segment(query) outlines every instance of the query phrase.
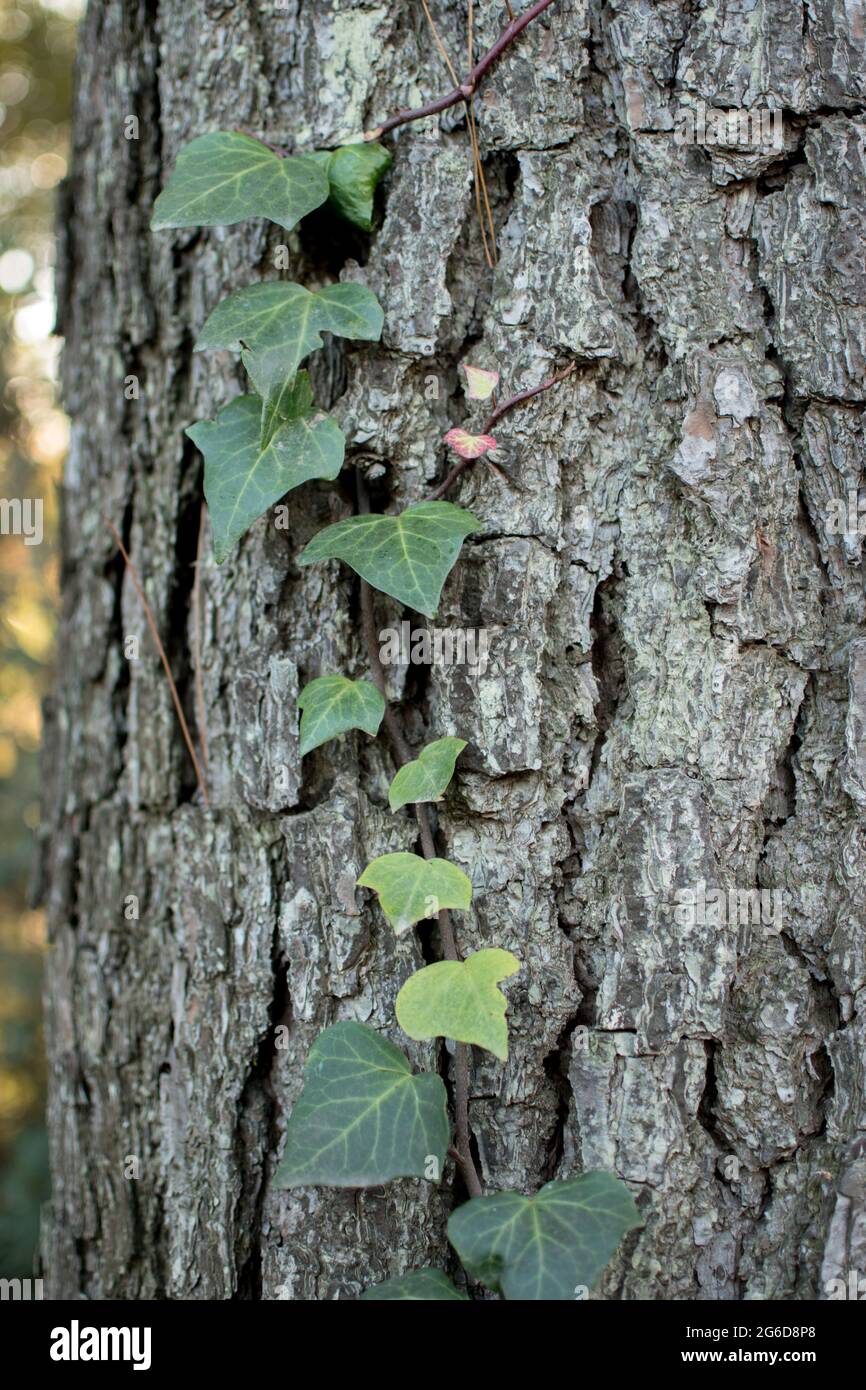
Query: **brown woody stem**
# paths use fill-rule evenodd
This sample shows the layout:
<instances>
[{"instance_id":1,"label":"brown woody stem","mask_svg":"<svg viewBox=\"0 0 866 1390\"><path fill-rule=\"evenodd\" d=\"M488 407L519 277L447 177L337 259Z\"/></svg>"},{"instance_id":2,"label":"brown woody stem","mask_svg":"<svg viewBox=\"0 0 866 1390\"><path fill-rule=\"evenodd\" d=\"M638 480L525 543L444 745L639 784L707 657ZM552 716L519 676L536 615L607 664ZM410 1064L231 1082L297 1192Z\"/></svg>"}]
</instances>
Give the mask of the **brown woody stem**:
<instances>
[{"instance_id":1,"label":"brown woody stem","mask_svg":"<svg viewBox=\"0 0 866 1390\"><path fill-rule=\"evenodd\" d=\"M517 406L551 389L572 374L576 369L577 363L573 362L568 366L537 386L515 394L495 407L484 423L480 433L487 434L502 417ZM437 500L443 497L460 477L477 460L464 458L457 463L429 496L429 500Z\"/></svg>"},{"instance_id":2,"label":"brown woody stem","mask_svg":"<svg viewBox=\"0 0 866 1390\"><path fill-rule=\"evenodd\" d=\"M361 627L373 682L385 700L385 724L398 767L412 760L412 752L403 735L393 709L388 701L384 670L379 655L372 590L367 581L361 579ZM469 1081L468 1048L458 1041L455 1045L454 1081L456 1148L467 1189L472 1197L480 1196L483 1191L471 1153L468 1113ZM416 802L414 806L424 858L428 860L437 857L430 818L426 804ZM442 908L437 916L444 956L448 961L460 960L448 910ZM356 471L358 511L361 515L369 514L369 497L364 477L359 467Z\"/></svg>"},{"instance_id":3,"label":"brown woody stem","mask_svg":"<svg viewBox=\"0 0 866 1390\"><path fill-rule=\"evenodd\" d=\"M474 94L481 79L506 49L530 23L549 7L553 0L538 0L525 11L512 19L492 46L472 69L464 81L453 88L449 93L419 108L399 111L375 129L365 133L365 141L375 141L390 131L402 125L437 114L461 102L468 102Z\"/></svg>"}]
</instances>

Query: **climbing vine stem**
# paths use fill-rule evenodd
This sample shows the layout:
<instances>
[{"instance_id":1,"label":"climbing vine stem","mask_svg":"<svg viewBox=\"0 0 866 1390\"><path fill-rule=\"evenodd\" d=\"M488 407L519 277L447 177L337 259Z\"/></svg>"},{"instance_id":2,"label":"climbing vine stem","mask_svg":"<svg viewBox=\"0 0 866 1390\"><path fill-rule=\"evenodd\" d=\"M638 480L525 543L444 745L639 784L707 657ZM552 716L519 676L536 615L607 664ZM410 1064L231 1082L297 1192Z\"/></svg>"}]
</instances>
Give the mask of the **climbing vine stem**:
<instances>
[{"instance_id":1,"label":"climbing vine stem","mask_svg":"<svg viewBox=\"0 0 866 1390\"><path fill-rule=\"evenodd\" d=\"M549 390L570 376L576 370L577 362L572 363L537 386L517 393L494 407L484 423L481 433L486 436L497 422L506 414L519 405ZM471 457L461 459L451 469L444 479L430 494L430 501L442 499L462 475L476 460Z\"/></svg>"},{"instance_id":2,"label":"climbing vine stem","mask_svg":"<svg viewBox=\"0 0 866 1390\"><path fill-rule=\"evenodd\" d=\"M366 580L361 579L361 626L369 667L374 683L385 701L384 721L398 767L412 761L412 753L403 735L393 708L389 702L384 671L380 658L375 620L373 590ZM450 1150L462 1172L467 1190L472 1197L480 1196L483 1189L472 1157L468 1111L469 1097L469 1062L467 1045L458 1041L455 1045L454 1084L455 1127L457 1143ZM431 860L437 856L427 804L417 801L414 805L424 859ZM441 909L437 915L444 958L455 962L460 959L448 909ZM356 472L358 514L366 515L370 512L369 496L363 472L358 468Z\"/></svg>"},{"instance_id":3,"label":"climbing vine stem","mask_svg":"<svg viewBox=\"0 0 866 1390\"><path fill-rule=\"evenodd\" d=\"M462 83L458 84L448 93L418 108L403 110L394 114L374 129L364 134L365 141L377 141L385 134L405 124L440 113L461 102L467 102L472 98L481 79L518 35L552 4L554 0L536 0L536 3L510 21L497 40L475 65Z\"/></svg>"},{"instance_id":4,"label":"climbing vine stem","mask_svg":"<svg viewBox=\"0 0 866 1390\"><path fill-rule=\"evenodd\" d=\"M382 853L365 866L354 885L377 894L382 914L396 935L436 918L443 957L406 978L393 1004L399 1029L413 1041L451 1040L453 1117L444 1079L437 1071L414 1073L406 1054L379 1029L344 1015L324 1029L309 1047L302 1088L287 1119L283 1153L271 1180L276 1190L311 1186L359 1189L407 1178L440 1181L448 1154L456 1161L469 1197L450 1214L446 1231L468 1274L510 1298L571 1300L577 1286L592 1287L626 1231L638 1223L634 1200L614 1174L593 1172L549 1182L533 1195L505 1192L484 1195L473 1157L469 1119L470 1045L508 1063L507 997L498 985L532 963L499 946L484 946L460 955L451 913L471 910L474 884L462 867L436 855L432 804L443 799L468 740L447 734L412 752L388 693L376 624L374 589L411 612L435 619L444 584L467 537L484 529L477 516L443 498L472 460L498 448L489 430L508 412L571 375L575 364L497 404L498 371L462 363L467 400L492 403L481 435L454 426L443 438L461 459L430 496L395 513L372 513L364 474L356 466L357 510L313 535L295 561L301 567L339 559L354 570L360 581L361 630L371 679L352 679L340 673L319 673L298 692L300 758L355 730L375 738L384 724L398 768L387 793L392 814L413 806L418 832L405 820L406 838L422 850ZM301 364L324 345L322 334L375 343L382 335L385 311L367 285L346 279L313 290L282 278L243 285L214 306L198 333L196 351L238 352L250 384L209 419L195 421L185 431L204 457L204 482L215 560L224 562L253 525L292 490L315 481L335 481L343 469L347 443L337 421L315 405L309 371ZM383 146L366 142L284 157L251 135L215 130L195 138L179 151L174 172L155 204L152 227L230 226L249 217L266 217L288 232L318 207L371 232L376 188L392 160ZM204 771L197 757L152 615L120 535L112 528L161 654L179 721L207 804L207 751L201 666L199 569L193 596L195 693ZM507 46L553 0L540 0L508 25L493 48L472 68L470 19L470 75L452 93L420 111L400 113L380 129L389 129L463 101L469 109L478 81ZM421 1268L367 1289L364 1298L466 1298L441 1271Z\"/></svg>"}]
</instances>

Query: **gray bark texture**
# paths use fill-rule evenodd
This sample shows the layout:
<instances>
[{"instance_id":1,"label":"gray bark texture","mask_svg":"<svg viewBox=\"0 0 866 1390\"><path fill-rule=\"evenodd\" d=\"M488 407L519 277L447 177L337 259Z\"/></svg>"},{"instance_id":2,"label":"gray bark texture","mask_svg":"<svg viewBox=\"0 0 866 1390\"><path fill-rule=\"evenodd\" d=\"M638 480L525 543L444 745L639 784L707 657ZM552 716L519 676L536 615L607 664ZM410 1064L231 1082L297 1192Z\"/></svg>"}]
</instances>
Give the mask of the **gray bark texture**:
<instances>
[{"instance_id":1,"label":"gray bark texture","mask_svg":"<svg viewBox=\"0 0 866 1390\"><path fill-rule=\"evenodd\" d=\"M827 504L862 484L865 332L864 6L836 1L558 0L488 75L476 106L501 255L494 272L484 266L463 108L397 131L379 228L370 238L313 218L289 236L265 221L209 231L149 232L151 207L185 141L210 129L242 129L299 151L332 145L450 87L419 5L349 0L116 0L91 6L81 33L73 164L61 211L60 302L72 444L65 482L60 680L48 716L43 880L51 927L47 993L53 1193L42 1240L50 1297L337 1300L420 1264L458 1270L444 1233L454 1178L362 1191L275 1191L270 1184L310 1043L332 1021L357 1018L392 1036L419 1066L448 1068L435 1045L407 1044L393 1017L398 987L437 947L432 927L397 939L355 879L372 856L417 845L413 819L387 811L388 745L356 733L298 759L295 696L317 674L366 675L355 577L337 563L299 569L296 555L315 531L353 511L352 465L367 469L376 511L423 500L444 472L443 432L468 418L456 371L462 361L498 366L511 392L576 359L576 375L498 426L506 477L479 461L453 496L482 520L447 582L436 625L487 628L491 662L477 679L463 667L391 668L409 742L456 733L470 742L437 820L438 848L473 878L473 911L454 915L460 950L505 946L523 963L509 986L510 1060L474 1053L470 1118L485 1188L533 1191L545 1180L605 1166L631 1183L646 1224L627 1238L595 1296L612 1300L823 1298L825 1280L866 1268L866 918L866 652L861 537L832 531ZM381 345L334 345L313 362L317 399L336 413L349 442L343 478L291 493L289 530L263 517L222 567L202 551L202 653L211 807L203 807L141 607L102 515L120 528L143 580L195 735L192 601L203 465L182 430L238 393L244 376L234 357L191 351L204 317L232 289L272 276L277 245L290 246L290 277L312 287L342 276L370 284L386 308ZM676 113L698 106L783 110L783 149L678 144ZM675 920L673 894L697 884L780 890L785 913L773 926ZM441 0L433 7L448 49L465 69L466 4ZM476 53L499 34L504 6L476 5ZM381 627L407 616L379 596ZM126 636L140 636L139 660L123 655ZM140 399L124 399L127 376L140 378Z\"/></svg>"}]
</instances>

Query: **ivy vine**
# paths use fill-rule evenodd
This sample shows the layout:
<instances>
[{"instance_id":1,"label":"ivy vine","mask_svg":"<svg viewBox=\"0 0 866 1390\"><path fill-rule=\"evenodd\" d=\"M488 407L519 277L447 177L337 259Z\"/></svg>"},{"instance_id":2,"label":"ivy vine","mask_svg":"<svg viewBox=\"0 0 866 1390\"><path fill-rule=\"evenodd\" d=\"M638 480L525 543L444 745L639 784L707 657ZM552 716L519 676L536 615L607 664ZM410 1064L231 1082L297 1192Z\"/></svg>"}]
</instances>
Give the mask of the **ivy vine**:
<instances>
[{"instance_id":1,"label":"ivy vine","mask_svg":"<svg viewBox=\"0 0 866 1390\"><path fill-rule=\"evenodd\" d=\"M587 1295L627 1231L639 1224L632 1195L613 1173L593 1172L547 1184L532 1197L509 1191L484 1195L472 1152L468 1113L468 1046L480 1047L505 1063L508 1050L507 1001L499 985L521 969L515 955L495 947L460 958L449 913L470 909L473 883L459 867L437 856L428 806L444 797L465 741L445 736L412 753L389 703L377 645L372 590L431 618L466 537L482 528L475 516L443 498L465 469L498 444L490 431L506 413L570 375L573 364L539 385L496 404L497 373L466 367L466 395L493 407L478 434L454 428L444 438L459 458L432 496L395 516L370 513L364 478L357 470L358 513L319 532L297 558L301 566L338 558L360 577L362 623L371 681L324 674L299 693L301 756L352 729L376 737L384 721L398 768L388 794L392 812L414 807L422 853L388 853L370 862L356 882L376 894L385 920L399 933L430 917L437 919L445 959L423 967L405 982L396 999L397 1022L414 1040L449 1039L454 1046L454 1135L445 1084L437 1073L414 1073L402 1050L367 1025L345 1020L328 1027L309 1049L302 1092L288 1120L285 1149L274 1179L277 1189L301 1186L367 1187L402 1178L441 1181L449 1155L457 1164L469 1197L449 1217L448 1236L470 1277L511 1299L565 1300ZM238 352L252 389L224 406L214 421L197 421L186 431L204 457L204 486L217 562L223 561L249 527L286 493L312 479L335 480L344 463L345 441L336 421L314 406L308 373L300 365L323 344L322 331L362 342L380 339L384 314L371 290L345 282L314 291L279 279L247 286L218 303L200 331L195 349ZM392 158L374 137L469 98L492 61L552 0L540 0L510 24L462 85L416 112L400 112L360 141L331 151L285 156L243 132L214 132L194 139L180 151L173 174L155 204L153 228L216 226L262 216L289 230L322 204L366 231L372 228L375 191ZM465 1299L442 1271L422 1268L367 1290L363 1299Z\"/></svg>"}]
</instances>

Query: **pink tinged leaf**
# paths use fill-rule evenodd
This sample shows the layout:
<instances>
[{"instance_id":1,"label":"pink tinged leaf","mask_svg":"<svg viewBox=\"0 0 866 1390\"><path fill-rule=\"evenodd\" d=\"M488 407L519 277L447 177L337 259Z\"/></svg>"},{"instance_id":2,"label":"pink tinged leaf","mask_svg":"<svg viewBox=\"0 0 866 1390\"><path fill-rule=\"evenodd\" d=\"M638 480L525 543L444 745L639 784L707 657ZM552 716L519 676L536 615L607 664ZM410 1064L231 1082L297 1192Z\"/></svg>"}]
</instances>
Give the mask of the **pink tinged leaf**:
<instances>
[{"instance_id":1,"label":"pink tinged leaf","mask_svg":"<svg viewBox=\"0 0 866 1390\"><path fill-rule=\"evenodd\" d=\"M486 400L491 396L499 381L499 372L479 368L462 363L461 368L465 374L467 382L467 389L466 393L469 399L478 400Z\"/></svg>"},{"instance_id":2,"label":"pink tinged leaf","mask_svg":"<svg viewBox=\"0 0 866 1390\"><path fill-rule=\"evenodd\" d=\"M461 370L465 373L467 385L466 392L468 398L476 400L484 400L489 398L495 390L499 380L499 372L479 368L466 364L461 364Z\"/></svg>"},{"instance_id":3,"label":"pink tinged leaf","mask_svg":"<svg viewBox=\"0 0 866 1390\"><path fill-rule=\"evenodd\" d=\"M497 442L494 437L485 434L473 435L460 428L453 428L446 433L443 440L464 459L475 459L498 447Z\"/></svg>"}]
</instances>

